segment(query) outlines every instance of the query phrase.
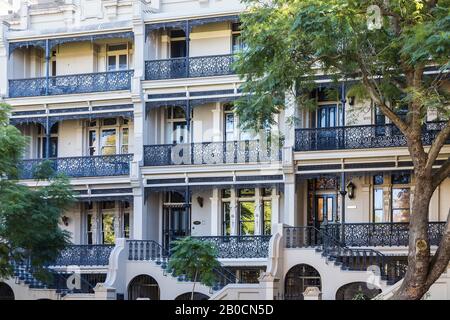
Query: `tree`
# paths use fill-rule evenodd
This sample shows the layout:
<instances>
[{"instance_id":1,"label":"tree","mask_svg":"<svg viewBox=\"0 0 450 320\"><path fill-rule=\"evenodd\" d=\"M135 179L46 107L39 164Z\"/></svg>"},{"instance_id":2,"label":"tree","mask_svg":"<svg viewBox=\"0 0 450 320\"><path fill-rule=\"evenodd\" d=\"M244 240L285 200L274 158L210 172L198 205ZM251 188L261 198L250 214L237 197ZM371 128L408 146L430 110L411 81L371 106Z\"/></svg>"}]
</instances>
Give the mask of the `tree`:
<instances>
[{"instance_id":1,"label":"tree","mask_svg":"<svg viewBox=\"0 0 450 320\"><path fill-rule=\"evenodd\" d=\"M30 264L36 278L46 281L50 280L49 275L44 266L56 259L59 253L69 242L70 234L59 228L59 222L62 214L73 202L74 198L73 193L66 178L55 175L47 162L35 168L34 177L38 180L45 180L45 184L36 189L18 183L21 168L20 164L24 148L27 142L18 129L8 124L7 116L10 109L8 105L0 104L0 240L0 278L6 278L12 276L15 264L19 264L25 261Z\"/></svg>"},{"instance_id":2,"label":"tree","mask_svg":"<svg viewBox=\"0 0 450 320\"><path fill-rule=\"evenodd\" d=\"M198 240L188 237L174 241L174 244L169 261L169 269L172 270L175 276L181 276L183 275L194 282L191 297L192 301L194 298L195 287L197 281L207 286L212 286L216 280L215 270L220 267L220 264L216 258L217 255L216 250L211 243Z\"/></svg>"},{"instance_id":3,"label":"tree","mask_svg":"<svg viewBox=\"0 0 450 320\"><path fill-rule=\"evenodd\" d=\"M403 284L395 295L395 299L420 299L447 267L450 259L450 215L447 221L441 242L435 254L431 257L428 234L428 213L430 200L435 190L450 173L450 159L446 160L437 170L433 169L442 148L450 134L450 117L448 73L450 50L450 31L449 0L276 0L270 1L244 0L249 10L242 16L242 38L247 48L240 54L235 68L245 81L242 87L245 96L237 102L236 111L245 128L259 129L273 122L273 114L283 110L285 93L290 91L298 100L298 105L309 108L316 107L308 94L315 86L314 79L324 73L332 76L336 83L341 80L350 79L356 83L349 89L356 98L370 98L400 131L406 137L408 150L414 165L415 187L409 231L408 269ZM429 148L424 146L422 135L429 111L435 111L445 123ZM379 18L380 25L368 29L368 22ZM407 107L407 117L399 116L399 109ZM426 72L431 66L435 73Z\"/></svg>"}]
</instances>

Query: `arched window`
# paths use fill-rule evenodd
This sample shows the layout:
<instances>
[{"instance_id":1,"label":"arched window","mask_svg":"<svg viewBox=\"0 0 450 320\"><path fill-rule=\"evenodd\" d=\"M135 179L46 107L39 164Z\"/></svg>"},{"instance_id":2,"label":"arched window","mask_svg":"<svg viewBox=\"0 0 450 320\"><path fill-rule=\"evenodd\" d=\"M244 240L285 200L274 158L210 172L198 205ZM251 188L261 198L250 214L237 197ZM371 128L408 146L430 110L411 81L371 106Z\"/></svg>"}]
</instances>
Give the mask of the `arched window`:
<instances>
[{"instance_id":1,"label":"arched window","mask_svg":"<svg viewBox=\"0 0 450 320\"><path fill-rule=\"evenodd\" d=\"M354 283L349 283L339 288L336 293L336 300L369 300L380 294L382 290L374 286L368 287L368 284L364 282L352 282Z\"/></svg>"},{"instance_id":2,"label":"arched window","mask_svg":"<svg viewBox=\"0 0 450 320\"><path fill-rule=\"evenodd\" d=\"M14 300L15 298L14 293L11 287L5 283L4 282L0 282L0 300Z\"/></svg>"},{"instance_id":3,"label":"arched window","mask_svg":"<svg viewBox=\"0 0 450 320\"><path fill-rule=\"evenodd\" d=\"M321 280L320 275L316 269L306 264L300 264L291 268L288 272L285 278L285 293L284 291L285 300L303 300L303 294L307 287L318 287L321 291Z\"/></svg>"},{"instance_id":4,"label":"arched window","mask_svg":"<svg viewBox=\"0 0 450 320\"><path fill-rule=\"evenodd\" d=\"M160 300L160 291L159 286L157 282L153 277L146 275L139 275L133 279L130 283L128 287L128 300L146 299L153 300Z\"/></svg>"},{"instance_id":5,"label":"arched window","mask_svg":"<svg viewBox=\"0 0 450 320\"><path fill-rule=\"evenodd\" d=\"M209 298L210 297L206 295L198 292L194 292L194 300L208 300ZM191 300L191 296L192 294L191 292L187 292L187 293L182 294L176 297L175 300Z\"/></svg>"}]
</instances>

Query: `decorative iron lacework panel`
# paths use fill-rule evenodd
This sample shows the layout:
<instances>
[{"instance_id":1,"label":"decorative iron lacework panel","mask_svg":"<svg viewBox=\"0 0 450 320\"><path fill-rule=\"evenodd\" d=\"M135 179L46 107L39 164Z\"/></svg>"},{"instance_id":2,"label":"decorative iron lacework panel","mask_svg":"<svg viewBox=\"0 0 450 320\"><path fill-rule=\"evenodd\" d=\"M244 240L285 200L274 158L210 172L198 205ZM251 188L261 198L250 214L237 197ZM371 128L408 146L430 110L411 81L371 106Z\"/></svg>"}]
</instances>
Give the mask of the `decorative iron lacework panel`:
<instances>
[{"instance_id":1,"label":"decorative iron lacework panel","mask_svg":"<svg viewBox=\"0 0 450 320\"><path fill-rule=\"evenodd\" d=\"M70 245L60 252L60 254L56 260L52 265L55 266L67 266L71 265L84 266L105 266L109 264L109 257L115 245Z\"/></svg>"},{"instance_id":2,"label":"decorative iron lacework panel","mask_svg":"<svg viewBox=\"0 0 450 320\"><path fill-rule=\"evenodd\" d=\"M216 247L218 254L218 258L268 258L268 249L271 236L205 236L203 237L192 237L195 239L212 243Z\"/></svg>"},{"instance_id":3,"label":"decorative iron lacework panel","mask_svg":"<svg viewBox=\"0 0 450 320\"><path fill-rule=\"evenodd\" d=\"M295 151L301 151L324 150L357 149L374 148L401 147L406 146L406 138L395 125L391 124L385 125L371 125L342 127L307 129L296 129L295 138ZM444 122L429 123L423 128L422 139L424 145L430 145L440 131L445 126ZM450 138L447 142L450 143Z\"/></svg>"},{"instance_id":4,"label":"decorative iron lacework panel","mask_svg":"<svg viewBox=\"0 0 450 320\"><path fill-rule=\"evenodd\" d=\"M231 54L221 55L197 57L188 57L168 59L145 61L145 79L148 80L176 79L177 78L202 77L225 75L235 74L234 73L232 66L235 59L235 56Z\"/></svg>"},{"instance_id":5,"label":"decorative iron lacework panel","mask_svg":"<svg viewBox=\"0 0 450 320\"><path fill-rule=\"evenodd\" d=\"M154 145L144 146L144 166L151 166L178 165L206 164L250 163L254 162L258 163L262 162L281 161L281 150L280 146L272 147L257 140L251 141L215 142L185 144L173 145Z\"/></svg>"},{"instance_id":6,"label":"decorative iron lacework panel","mask_svg":"<svg viewBox=\"0 0 450 320\"><path fill-rule=\"evenodd\" d=\"M102 72L82 74L54 76L48 78L44 77L24 79L17 79L9 80L9 98L20 97L69 94L79 93L102 92L122 90L129 90L131 87L131 80L134 70L125 70L121 71Z\"/></svg>"},{"instance_id":7,"label":"decorative iron lacework panel","mask_svg":"<svg viewBox=\"0 0 450 320\"><path fill-rule=\"evenodd\" d=\"M108 176L113 176L128 175L130 171L130 163L133 157L133 154L125 154L121 155L95 156L61 158L51 159L40 159L22 160L20 166L21 172L20 179L33 179L34 173L37 167L45 161L49 161L54 171L65 175L69 177L85 177Z\"/></svg>"},{"instance_id":8,"label":"decorative iron lacework panel","mask_svg":"<svg viewBox=\"0 0 450 320\"><path fill-rule=\"evenodd\" d=\"M376 246L408 246L409 236L409 223L344 223L345 245L348 246L353 247ZM442 236L444 230L445 222L429 222L429 237L431 245L438 245ZM339 224L322 225L326 232L338 237Z\"/></svg>"}]
</instances>

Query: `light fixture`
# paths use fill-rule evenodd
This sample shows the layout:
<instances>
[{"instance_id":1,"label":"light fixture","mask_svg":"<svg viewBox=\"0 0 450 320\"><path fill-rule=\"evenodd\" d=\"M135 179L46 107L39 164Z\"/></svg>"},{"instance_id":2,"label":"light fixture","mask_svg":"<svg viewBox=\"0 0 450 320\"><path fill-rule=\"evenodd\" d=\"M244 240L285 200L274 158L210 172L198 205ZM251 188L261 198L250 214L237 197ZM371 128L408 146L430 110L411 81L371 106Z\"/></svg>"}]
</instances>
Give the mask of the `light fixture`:
<instances>
[{"instance_id":1,"label":"light fixture","mask_svg":"<svg viewBox=\"0 0 450 320\"><path fill-rule=\"evenodd\" d=\"M349 96L349 105L353 106L355 103L355 96L351 96L350 98Z\"/></svg>"},{"instance_id":2,"label":"light fixture","mask_svg":"<svg viewBox=\"0 0 450 320\"><path fill-rule=\"evenodd\" d=\"M353 184L354 183L350 181L347 185L347 187L348 195L349 199L353 199L355 196L355 192L356 186Z\"/></svg>"},{"instance_id":3,"label":"light fixture","mask_svg":"<svg viewBox=\"0 0 450 320\"><path fill-rule=\"evenodd\" d=\"M197 199L197 201L200 207L203 208L204 200L202 197L198 196Z\"/></svg>"},{"instance_id":4,"label":"light fixture","mask_svg":"<svg viewBox=\"0 0 450 320\"><path fill-rule=\"evenodd\" d=\"M63 217L61 218L64 225L67 226L68 226L69 222L69 217L65 216L61 216Z\"/></svg>"}]
</instances>

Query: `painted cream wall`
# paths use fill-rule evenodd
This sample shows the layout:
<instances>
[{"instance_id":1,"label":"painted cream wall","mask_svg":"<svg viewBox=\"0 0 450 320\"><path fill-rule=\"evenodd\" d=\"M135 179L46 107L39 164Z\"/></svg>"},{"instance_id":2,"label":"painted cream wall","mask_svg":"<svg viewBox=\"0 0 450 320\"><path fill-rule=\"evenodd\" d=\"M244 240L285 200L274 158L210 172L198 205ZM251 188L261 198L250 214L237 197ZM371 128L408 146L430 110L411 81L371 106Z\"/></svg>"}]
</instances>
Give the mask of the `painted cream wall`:
<instances>
[{"instance_id":1,"label":"painted cream wall","mask_svg":"<svg viewBox=\"0 0 450 320\"><path fill-rule=\"evenodd\" d=\"M66 157L79 156L83 155L83 128L80 124L80 120L70 120L68 121L63 121L59 123L58 136L58 157Z\"/></svg>"},{"instance_id":2,"label":"painted cream wall","mask_svg":"<svg viewBox=\"0 0 450 320\"><path fill-rule=\"evenodd\" d=\"M231 53L231 27L230 23L223 22L225 23L219 23L206 25L193 28L190 38L191 38L190 45L190 57L201 56L216 55L227 54Z\"/></svg>"},{"instance_id":3,"label":"painted cream wall","mask_svg":"<svg viewBox=\"0 0 450 320\"><path fill-rule=\"evenodd\" d=\"M210 199L212 196L212 190L204 190L206 191L193 192L192 195L191 220L191 236L207 236L211 234L211 203ZM203 207L200 206L197 200L198 196L199 197L203 198ZM198 221L202 224L196 225L194 224L194 221Z\"/></svg>"},{"instance_id":4,"label":"painted cream wall","mask_svg":"<svg viewBox=\"0 0 450 320\"><path fill-rule=\"evenodd\" d=\"M56 47L56 65L57 75L77 74L82 73L88 73L95 72L94 53L96 50L96 46L89 42L81 42L79 43L67 43Z\"/></svg>"},{"instance_id":5,"label":"painted cream wall","mask_svg":"<svg viewBox=\"0 0 450 320\"><path fill-rule=\"evenodd\" d=\"M160 213L162 205L161 198L161 194L157 192L151 192L147 199L147 213L148 217L147 222L147 235L149 240L153 240L161 244L161 238L160 236L162 228L161 224L162 222Z\"/></svg>"},{"instance_id":6,"label":"painted cream wall","mask_svg":"<svg viewBox=\"0 0 450 320\"><path fill-rule=\"evenodd\" d=\"M346 110L346 115L345 120L347 126L358 125L368 125L373 123L372 109L372 105L370 100L366 100L356 99L354 101L354 105L349 105L350 97L347 97Z\"/></svg>"},{"instance_id":7,"label":"painted cream wall","mask_svg":"<svg viewBox=\"0 0 450 320\"><path fill-rule=\"evenodd\" d=\"M193 112L193 142L208 142L213 141L214 129L213 116L214 104L201 105L203 106L194 107Z\"/></svg>"}]
</instances>

